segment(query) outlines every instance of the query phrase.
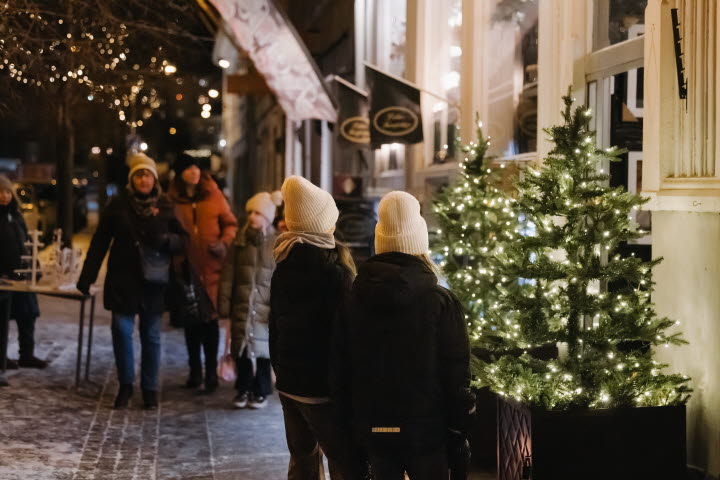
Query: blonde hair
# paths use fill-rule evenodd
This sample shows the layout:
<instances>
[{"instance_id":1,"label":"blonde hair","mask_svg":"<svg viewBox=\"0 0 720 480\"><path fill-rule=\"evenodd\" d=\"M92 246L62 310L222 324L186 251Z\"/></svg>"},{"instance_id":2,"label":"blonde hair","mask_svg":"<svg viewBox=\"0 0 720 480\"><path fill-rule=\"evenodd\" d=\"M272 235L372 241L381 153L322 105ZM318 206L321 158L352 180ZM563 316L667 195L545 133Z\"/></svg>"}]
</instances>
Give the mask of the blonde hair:
<instances>
[{"instance_id":1,"label":"blonde hair","mask_svg":"<svg viewBox=\"0 0 720 480\"><path fill-rule=\"evenodd\" d=\"M345 244L341 242L336 239L335 241L341 265L345 268L351 273L353 278L357 275L357 269L349 248Z\"/></svg>"},{"instance_id":2,"label":"blonde hair","mask_svg":"<svg viewBox=\"0 0 720 480\"><path fill-rule=\"evenodd\" d=\"M418 254L414 256L419 259L420 259L425 266L433 272L438 279L442 278L443 274L440 268L430 257L426 252L422 254Z\"/></svg>"}]
</instances>

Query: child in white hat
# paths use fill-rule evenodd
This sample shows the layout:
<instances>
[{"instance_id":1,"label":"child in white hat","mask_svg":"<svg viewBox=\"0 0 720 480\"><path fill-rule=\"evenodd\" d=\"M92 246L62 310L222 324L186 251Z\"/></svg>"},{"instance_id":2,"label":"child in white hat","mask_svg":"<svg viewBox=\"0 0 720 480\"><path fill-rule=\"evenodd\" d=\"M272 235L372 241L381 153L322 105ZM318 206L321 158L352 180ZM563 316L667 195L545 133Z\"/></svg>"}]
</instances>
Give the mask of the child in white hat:
<instances>
[{"instance_id":1,"label":"child in white hat","mask_svg":"<svg viewBox=\"0 0 720 480\"><path fill-rule=\"evenodd\" d=\"M275 267L273 249L277 234L272 224L276 214L276 209L283 199L266 192L259 192L246 202L247 221L230 246L221 277L219 300L219 313L222 318L230 318L230 351L237 364L236 396L233 401L234 407L259 409L266 406L268 397L272 392L268 323L270 310L270 283Z\"/></svg>"},{"instance_id":2,"label":"child in white hat","mask_svg":"<svg viewBox=\"0 0 720 480\"><path fill-rule=\"evenodd\" d=\"M367 449L374 477L379 480L396 478L404 472L411 478L448 478L447 439L455 437L462 441L474 408L474 396L470 389L469 340L460 303L454 295L439 285L428 253L428 231L417 200L409 193L396 191L384 196L379 203L375 242L376 254L360 267L342 317L335 327L331 377L338 409L352 418L357 438Z\"/></svg>"}]
</instances>

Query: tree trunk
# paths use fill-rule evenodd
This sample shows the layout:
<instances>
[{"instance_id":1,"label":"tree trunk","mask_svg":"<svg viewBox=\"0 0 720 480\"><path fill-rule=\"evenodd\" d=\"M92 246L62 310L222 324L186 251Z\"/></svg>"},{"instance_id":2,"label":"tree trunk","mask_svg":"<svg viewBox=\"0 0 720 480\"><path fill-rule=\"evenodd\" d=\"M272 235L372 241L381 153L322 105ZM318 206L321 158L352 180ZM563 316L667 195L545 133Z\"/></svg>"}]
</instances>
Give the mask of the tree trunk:
<instances>
[{"instance_id":1,"label":"tree trunk","mask_svg":"<svg viewBox=\"0 0 720 480\"><path fill-rule=\"evenodd\" d=\"M57 184L57 205L58 217L57 228L63 229L63 243L69 247L72 242L72 236L74 232L74 219L73 178L75 147L75 131L71 116L68 98L70 93L66 87L65 92L65 100L60 109L60 127L59 131L63 139L63 148L58 159Z\"/></svg>"}]
</instances>

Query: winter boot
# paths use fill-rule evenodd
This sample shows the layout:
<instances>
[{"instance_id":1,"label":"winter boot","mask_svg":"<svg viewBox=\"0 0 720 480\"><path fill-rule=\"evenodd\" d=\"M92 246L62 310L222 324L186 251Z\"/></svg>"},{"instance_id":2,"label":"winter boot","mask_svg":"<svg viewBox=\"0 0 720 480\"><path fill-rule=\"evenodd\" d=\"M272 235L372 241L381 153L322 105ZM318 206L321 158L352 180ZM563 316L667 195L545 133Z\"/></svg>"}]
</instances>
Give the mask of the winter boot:
<instances>
[{"instance_id":1,"label":"winter boot","mask_svg":"<svg viewBox=\"0 0 720 480\"><path fill-rule=\"evenodd\" d=\"M158 408L158 398L157 391L143 389L142 392L144 402L144 406L146 410L154 410Z\"/></svg>"},{"instance_id":2,"label":"winter boot","mask_svg":"<svg viewBox=\"0 0 720 480\"><path fill-rule=\"evenodd\" d=\"M17 360L16 360L8 358L6 360L6 369L9 370L14 370L19 368Z\"/></svg>"},{"instance_id":3,"label":"winter boot","mask_svg":"<svg viewBox=\"0 0 720 480\"><path fill-rule=\"evenodd\" d=\"M33 355L26 356L21 356L18 361L17 364L19 367L26 368L45 369L48 365L48 362L44 360L38 358Z\"/></svg>"},{"instance_id":4,"label":"winter boot","mask_svg":"<svg viewBox=\"0 0 720 480\"><path fill-rule=\"evenodd\" d=\"M201 386L203 382L203 378L202 371L198 370L191 369L191 371L185 384L185 388L195 389Z\"/></svg>"},{"instance_id":5,"label":"winter boot","mask_svg":"<svg viewBox=\"0 0 720 480\"><path fill-rule=\"evenodd\" d=\"M114 409L119 410L126 409L133 394L133 384L121 384L118 391L114 404Z\"/></svg>"},{"instance_id":6,"label":"winter boot","mask_svg":"<svg viewBox=\"0 0 720 480\"><path fill-rule=\"evenodd\" d=\"M210 394L214 393L217 389L219 385L218 377L216 371L211 371L207 370L205 378L205 393Z\"/></svg>"}]
</instances>

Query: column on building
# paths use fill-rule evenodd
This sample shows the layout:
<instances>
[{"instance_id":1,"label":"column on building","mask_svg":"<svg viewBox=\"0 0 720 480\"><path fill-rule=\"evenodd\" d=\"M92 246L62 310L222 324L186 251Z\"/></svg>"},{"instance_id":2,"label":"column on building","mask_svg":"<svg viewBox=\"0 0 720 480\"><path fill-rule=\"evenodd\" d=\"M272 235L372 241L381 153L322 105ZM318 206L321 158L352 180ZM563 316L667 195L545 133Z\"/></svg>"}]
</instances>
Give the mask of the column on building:
<instances>
[{"instance_id":1,"label":"column on building","mask_svg":"<svg viewBox=\"0 0 720 480\"><path fill-rule=\"evenodd\" d=\"M717 114L720 104L717 53L719 37L717 31L720 11L714 0L650 0L646 11L645 56L645 126L644 149L646 161L643 166L643 191L651 200L649 204L653 217L653 256L665 258L655 271L656 290L653 297L659 314L681 320L679 328L690 345L660 350L660 359L670 364L672 369L691 376L694 393L688 405L688 463L707 471L714 478L720 475L720 358L720 296L717 291L720 279L720 182L716 141L720 130ZM687 87L687 99L680 99L675 58L671 8L678 8L681 42Z\"/></svg>"}]
</instances>

